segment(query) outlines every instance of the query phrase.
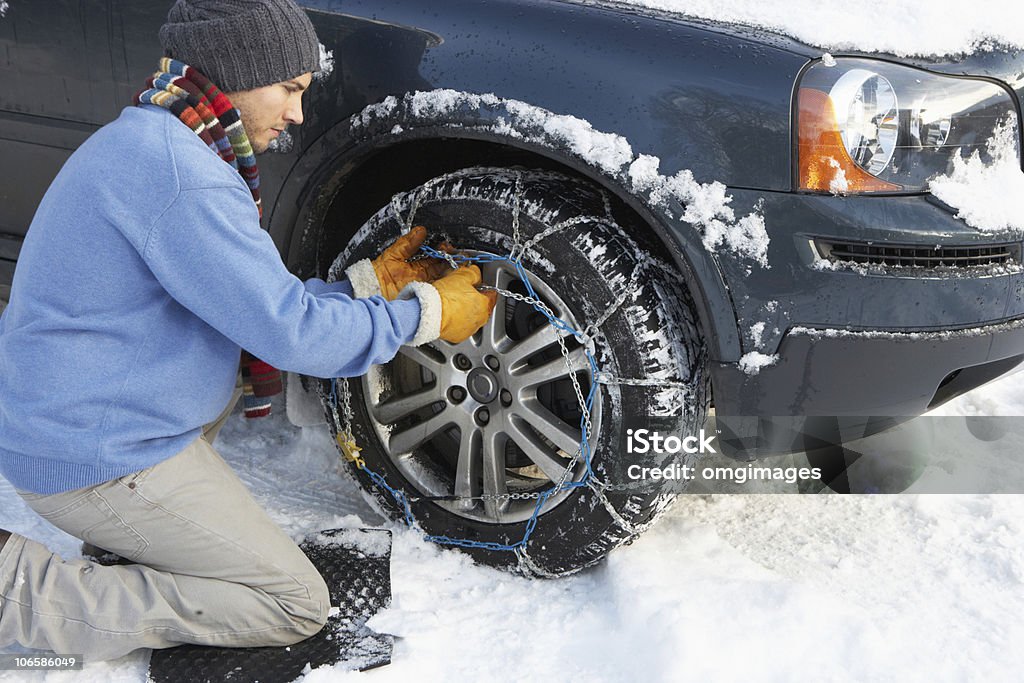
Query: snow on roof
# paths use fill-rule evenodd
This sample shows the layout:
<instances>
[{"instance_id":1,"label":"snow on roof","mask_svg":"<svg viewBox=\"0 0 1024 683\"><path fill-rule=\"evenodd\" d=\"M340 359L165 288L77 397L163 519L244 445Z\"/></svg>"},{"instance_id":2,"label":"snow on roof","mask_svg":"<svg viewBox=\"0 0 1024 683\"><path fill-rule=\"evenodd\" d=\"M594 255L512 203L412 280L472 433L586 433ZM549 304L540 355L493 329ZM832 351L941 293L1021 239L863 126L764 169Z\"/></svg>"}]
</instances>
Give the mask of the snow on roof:
<instances>
[{"instance_id":1,"label":"snow on roof","mask_svg":"<svg viewBox=\"0 0 1024 683\"><path fill-rule=\"evenodd\" d=\"M848 50L891 53L902 56L944 56L989 49L1001 44L1013 47L1024 47L1024 3L1011 0L977 0L968 5L958 0L893 0L855 3L844 0L617 0L618 3L660 10L705 19L755 26L791 36L803 42L835 51Z\"/></svg>"}]
</instances>

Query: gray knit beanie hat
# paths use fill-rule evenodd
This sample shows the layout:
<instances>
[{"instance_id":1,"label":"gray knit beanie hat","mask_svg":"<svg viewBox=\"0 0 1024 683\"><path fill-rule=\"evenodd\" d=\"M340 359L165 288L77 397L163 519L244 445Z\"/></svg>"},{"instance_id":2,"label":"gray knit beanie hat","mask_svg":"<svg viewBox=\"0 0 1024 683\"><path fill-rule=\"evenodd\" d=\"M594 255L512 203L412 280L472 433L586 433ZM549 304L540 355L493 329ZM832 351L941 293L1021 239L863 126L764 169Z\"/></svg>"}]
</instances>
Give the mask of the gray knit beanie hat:
<instances>
[{"instance_id":1,"label":"gray knit beanie hat","mask_svg":"<svg viewBox=\"0 0 1024 683\"><path fill-rule=\"evenodd\" d=\"M314 29L306 13L291 0L178 0L169 11L167 22L159 29L159 39L166 55L185 63L201 72L223 91L231 92L256 88L291 79L302 74L319 71L319 43Z\"/></svg>"}]
</instances>

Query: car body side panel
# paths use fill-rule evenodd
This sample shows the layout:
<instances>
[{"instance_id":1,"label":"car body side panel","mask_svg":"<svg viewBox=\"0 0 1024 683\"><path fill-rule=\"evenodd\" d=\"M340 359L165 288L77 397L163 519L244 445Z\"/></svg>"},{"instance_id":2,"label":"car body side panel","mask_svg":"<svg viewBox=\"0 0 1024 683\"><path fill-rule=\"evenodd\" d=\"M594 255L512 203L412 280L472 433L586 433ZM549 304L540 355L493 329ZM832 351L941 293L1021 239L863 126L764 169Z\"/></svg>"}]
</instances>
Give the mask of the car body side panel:
<instances>
[{"instance_id":1,"label":"car body side panel","mask_svg":"<svg viewBox=\"0 0 1024 683\"><path fill-rule=\"evenodd\" d=\"M335 122L389 96L412 91L445 88L523 101L559 114L570 114L588 120L595 129L625 136L636 152L660 157L664 174L690 169L701 182L719 181L731 186L788 191L790 184L790 103L793 80L807 60L800 55L681 23L547 0L439 0L425 4L416 0L305 0L325 43L335 45L335 67L343 72L333 101L320 97L301 135L311 141Z\"/></svg>"},{"instance_id":2,"label":"car body side panel","mask_svg":"<svg viewBox=\"0 0 1024 683\"><path fill-rule=\"evenodd\" d=\"M97 128L114 117L118 109L111 79L109 52L110 30L105 18L105 0L51 0L47 2L19 3L9 9L0 20L0 203L4 208L0 215L0 260L15 260L23 237L47 186L73 151Z\"/></svg>"}]
</instances>

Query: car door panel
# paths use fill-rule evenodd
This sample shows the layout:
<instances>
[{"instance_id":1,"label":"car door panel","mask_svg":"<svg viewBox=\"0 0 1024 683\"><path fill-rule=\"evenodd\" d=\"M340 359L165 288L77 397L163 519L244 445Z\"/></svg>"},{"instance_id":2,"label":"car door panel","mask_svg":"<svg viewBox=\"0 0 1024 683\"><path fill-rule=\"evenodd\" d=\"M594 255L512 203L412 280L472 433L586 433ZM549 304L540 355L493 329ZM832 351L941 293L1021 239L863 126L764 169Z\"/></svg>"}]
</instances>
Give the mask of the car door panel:
<instances>
[{"instance_id":1,"label":"car door panel","mask_svg":"<svg viewBox=\"0 0 1024 683\"><path fill-rule=\"evenodd\" d=\"M13 260L44 192L69 156L92 132L115 116L120 107L111 72L109 0L37 0L10 5L0 23L0 207L0 260Z\"/></svg>"}]
</instances>

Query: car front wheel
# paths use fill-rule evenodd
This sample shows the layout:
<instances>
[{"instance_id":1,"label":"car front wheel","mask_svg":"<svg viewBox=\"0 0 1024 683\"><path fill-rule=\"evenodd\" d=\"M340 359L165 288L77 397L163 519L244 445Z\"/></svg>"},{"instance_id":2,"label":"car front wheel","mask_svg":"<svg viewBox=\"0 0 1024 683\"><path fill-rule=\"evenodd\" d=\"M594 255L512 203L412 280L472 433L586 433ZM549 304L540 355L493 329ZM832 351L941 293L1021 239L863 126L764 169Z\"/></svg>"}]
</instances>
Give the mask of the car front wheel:
<instances>
[{"instance_id":1,"label":"car front wheel","mask_svg":"<svg viewBox=\"0 0 1024 683\"><path fill-rule=\"evenodd\" d=\"M680 436L696 432L703 424L709 398L705 351L687 290L673 268L652 254L652 245L601 190L568 176L544 171L476 167L441 176L396 197L367 221L332 266L329 280L342 277L347 264L376 254L405 229L422 223L436 239L443 237L481 265L483 284L501 291L494 314L482 330L460 345L439 341L419 347L403 347L393 362L373 367L365 377L347 380L351 427L366 468L350 466L359 482L391 517L415 522L436 541L461 547L482 563L541 576L564 575L598 562L613 548L636 537L668 504L672 497L660 488L637 490L604 486L621 475L628 430L642 428ZM346 418L337 418L337 386L327 411L334 431L344 430ZM592 361L601 373L595 384Z\"/></svg>"}]
</instances>

